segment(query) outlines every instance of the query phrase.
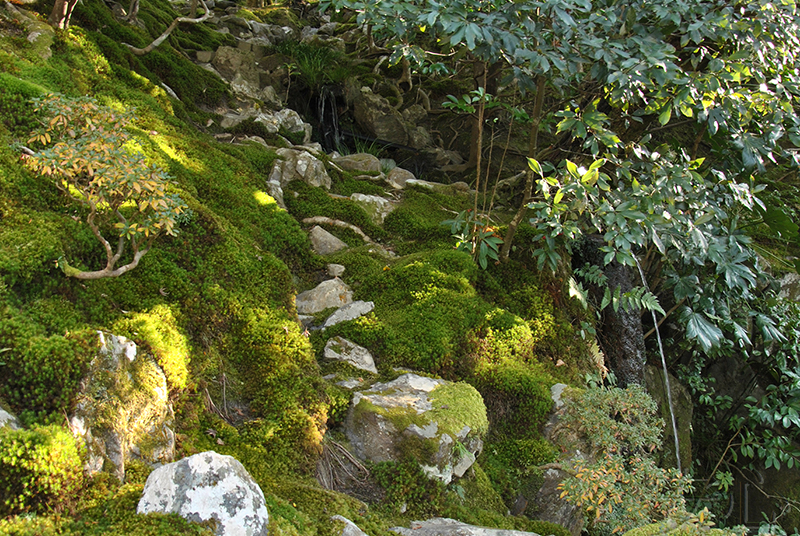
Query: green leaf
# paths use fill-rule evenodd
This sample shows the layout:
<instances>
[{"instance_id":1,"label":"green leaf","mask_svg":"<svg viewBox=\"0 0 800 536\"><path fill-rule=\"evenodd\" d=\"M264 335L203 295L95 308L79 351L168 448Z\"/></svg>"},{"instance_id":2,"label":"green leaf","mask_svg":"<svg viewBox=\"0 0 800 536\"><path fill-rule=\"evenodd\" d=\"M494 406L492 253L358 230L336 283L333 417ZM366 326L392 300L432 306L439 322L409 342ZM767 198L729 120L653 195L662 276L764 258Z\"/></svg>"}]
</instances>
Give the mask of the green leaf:
<instances>
[{"instance_id":1,"label":"green leaf","mask_svg":"<svg viewBox=\"0 0 800 536\"><path fill-rule=\"evenodd\" d=\"M527 159L530 169L537 173L538 175L543 176L542 168L540 164L536 159L528 157Z\"/></svg>"},{"instance_id":2,"label":"green leaf","mask_svg":"<svg viewBox=\"0 0 800 536\"><path fill-rule=\"evenodd\" d=\"M708 351L713 347L717 346L723 338L723 333L718 327L707 320L703 314L697 313L686 307L682 316L686 322L687 337L694 340L700 344L704 351Z\"/></svg>"},{"instance_id":3,"label":"green leaf","mask_svg":"<svg viewBox=\"0 0 800 536\"><path fill-rule=\"evenodd\" d=\"M670 121L672 112L671 106L667 105L662 111L659 116L659 122L662 126L667 124Z\"/></svg>"}]
</instances>

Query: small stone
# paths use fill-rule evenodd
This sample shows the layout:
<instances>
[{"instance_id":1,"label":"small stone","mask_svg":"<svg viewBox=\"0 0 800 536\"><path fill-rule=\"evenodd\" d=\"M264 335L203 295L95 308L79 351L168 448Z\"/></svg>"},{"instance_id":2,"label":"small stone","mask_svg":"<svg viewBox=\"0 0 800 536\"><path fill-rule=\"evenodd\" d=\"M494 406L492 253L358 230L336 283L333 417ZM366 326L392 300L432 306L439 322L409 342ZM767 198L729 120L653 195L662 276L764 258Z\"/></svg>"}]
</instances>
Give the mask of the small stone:
<instances>
[{"instance_id":1,"label":"small stone","mask_svg":"<svg viewBox=\"0 0 800 536\"><path fill-rule=\"evenodd\" d=\"M342 307L330 316L323 325L323 330L341 322L352 320L368 313L374 309L374 303L372 302L356 301Z\"/></svg>"},{"instance_id":2,"label":"small stone","mask_svg":"<svg viewBox=\"0 0 800 536\"><path fill-rule=\"evenodd\" d=\"M310 230L310 238L312 243L312 247L315 252L320 255L328 255L345 249L349 246L344 242L319 226L316 226Z\"/></svg>"},{"instance_id":3,"label":"small stone","mask_svg":"<svg viewBox=\"0 0 800 536\"><path fill-rule=\"evenodd\" d=\"M345 271L345 266L338 264L332 264L327 264L327 270L328 274L332 277L340 277Z\"/></svg>"},{"instance_id":4,"label":"small stone","mask_svg":"<svg viewBox=\"0 0 800 536\"><path fill-rule=\"evenodd\" d=\"M296 297L296 307L299 314L313 314L332 307L342 307L352 302L352 291L340 278L334 278L323 282L313 289L303 292Z\"/></svg>"},{"instance_id":5,"label":"small stone","mask_svg":"<svg viewBox=\"0 0 800 536\"><path fill-rule=\"evenodd\" d=\"M375 366L373 356L367 349L339 336L337 336L328 340L324 349L324 357L328 359L340 360L346 362L359 369L377 374L378 372Z\"/></svg>"}]
</instances>

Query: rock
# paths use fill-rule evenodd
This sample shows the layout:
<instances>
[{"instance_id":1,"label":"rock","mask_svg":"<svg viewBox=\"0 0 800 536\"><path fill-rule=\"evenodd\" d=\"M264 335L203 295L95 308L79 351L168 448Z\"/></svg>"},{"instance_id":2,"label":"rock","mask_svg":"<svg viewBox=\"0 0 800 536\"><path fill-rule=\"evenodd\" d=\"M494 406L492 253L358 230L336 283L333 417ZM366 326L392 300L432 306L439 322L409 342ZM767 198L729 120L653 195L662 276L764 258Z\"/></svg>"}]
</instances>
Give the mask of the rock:
<instances>
[{"instance_id":1,"label":"rock","mask_svg":"<svg viewBox=\"0 0 800 536\"><path fill-rule=\"evenodd\" d=\"M211 63L220 74L222 76L229 81L234 79L237 74L241 74L244 79L258 87L258 74L255 65L255 61L252 54L243 52L235 48L228 46L220 46L217 50Z\"/></svg>"},{"instance_id":2,"label":"rock","mask_svg":"<svg viewBox=\"0 0 800 536\"><path fill-rule=\"evenodd\" d=\"M196 52L196 58L198 62L203 63L210 63L214 60L215 52L213 51L206 51L202 50Z\"/></svg>"},{"instance_id":3,"label":"rock","mask_svg":"<svg viewBox=\"0 0 800 536\"><path fill-rule=\"evenodd\" d=\"M415 104L402 111L403 118L408 122L417 125L422 122L426 119L428 114L424 107L418 104Z\"/></svg>"},{"instance_id":4,"label":"rock","mask_svg":"<svg viewBox=\"0 0 800 536\"><path fill-rule=\"evenodd\" d=\"M363 87L354 102L354 117L358 125L372 136L379 139L402 145L408 145L408 136L402 115L392 106L386 98L373 94L369 88Z\"/></svg>"},{"instance_id":5,"label":"rock","mask_svg":"<svg viewBox=\"0 0 800 536\"><path fill-rule=\"evenodd\" d=\"M310 230L310 237L313 250L320 255L326 255L334 253L347 248L348 245L318 225ZM337 278L339 276L335 274L330 274Z\"/></svg>"},{"instance_id":6,"label":"rock","mask_svg":"<svg viewBox=\"0 0 800 536\"><path fill-rule=\"evenodd\" d=\"M411 523L410 528L394 527L389 530L404 536L540 536L535 533L505 529L497 529L481 527L467 524L453 519L445 518L433 518L426 521L415 521Z\"/></svg>"},{"instance_id":7,"label":"rock","mask_svg":"<svg viewBox=\"0 0 800 536\"><path fill-rule=\"evenodd\" d=\"M544 472L544 482L540 488L534 496L520 496L522 508L517 514L521 514L528 506L528 516L558 524L568 529L573 536L580 536L584 523L583 513L580 508L568 502L561 497L561 491L558 486L566 479L570 478L569 473L556 469L549 469ZM568 466L572 464L577 458L583 458L582 452L588 452L589 448L574 431L566 430L558 425L566 409L564 401L568 387L564 384L556 384L551 387L551 397L554 404L553 411L543 431L544 438L561 447L565 453L562 457L561 463Z\"/></svg>"},{"instance_id":8,"label":"rock","mask_svg":"<svg viewBox=\"0 0 800 536\"><path fill-rule=\"evenodd\" d=\"M330 519L344 523L344 527L338 536L369 536L361 530L357 525L348 519L340 515L335 515Z\"/></svg>"},{"instance_id":9,"label":"rock","mask_svg":"<svg viewBox=\"0 0 800 536\"><path fill-rule=\"evenodd\" d=\"M488 429L485 405L479 393L471 386L463 382L454 383L407 373L390 382L375 384L366 390L355 393L346 421L346 433L356 455L363 460L372 462L399 461L411 457L417 460L428 476L449 484L455 474L454 467L458 466L460 474L464 474L482 448L482 437Z\"/></svg>"},{"instance_id":10,"label":"rock","mask_svg":"<svg viewBox=\"0 0 800 536\"><path fill-rule=\"evenodd\" d=\"M662 449L658 455L658 462L660 467L677 467L672 424L664 379L664 374L661 368L648 365L645 369L645 388L648 393L658 405L659 413L665 424ZM681 467L685 470L691 466L692 460L691 427L693 416L693 406L691 396L687 388L670 374L669 379L670 388L679 440Z\"/></svg>"},{"instance_id":11,"label":"rock","mask_svg":"<svg viewBox=\"0 0 800 536\"><path fill-rule=\"evenodd\" d=\"M335 336L326 343L324 350L324 358L344 361L359 369L375 374L379 373L375 366L373 357L367 349L339 336Z\"/></svg>"},{"instance_id":12,"label":"rock","mask_svg":"<svg viewBox=\"0 0 800 536\"><path fill-rule=\"evenodd\" d=\"M351 154L353 155L340 156L333 158L333 163L345 170L366 173L377 173L381 172L381 164L379 159L373 155L366 153Z\"/></svg>"},{"instance_id":13,"label":"rock","mask_svg":"<svg viewBox=\"0 0 800 536\"><path fill-rule=\"evenodd\" d=\"M416 180L414 174L409 171L395 166L387 175L387 182L394 188L399 189L403 189L409 180Z\"/></svg>"},{"instance_id":14,"label":"rock","mask_svg":"<svg viewBox=\"0 0 800 536\"><path fill-rule=\"evenodd\" d=\"M120 480L124 480L126 460L134 458L150 463L163 463L172 461L175 451L175 435L171 428L174 416L169 400L166 377L156 362L148 355L139 353L136 344L124 337L98 332L100 340L100 351L90 364L90 373L82 380L74 412L70 417L70 426L76 436L83 439L87 447L86 471L91 474L102 470L106 462L110 464L112 471Z\"/></svg>"},{"instance_id":15,"label":"rock","mask_svg":"<svg viewBox=\"0 0 800 536\"><path fill-rule=\"evenodd\" d=\"M370 195L359 193L355 193L350 196L350 199L362 207L373 222L378 225L382 225L386 217L394 210L395 206L391 201L379 196Z\"/></svg>"},{"instance_id":16,"label":"rock","mask_svg":"<svg viewBox=\"0 0 800 536\"><path fill-rule=\"evenodd\" d=\"M0 13L6 14L11 18L24 27L28 33L26 39L31 45L33 52L43 60L49 60L52 56L52 52L51 48L55 40L55 29L43 21L37 19L25 10L19 9L9 2L5 2L4 6L0 7ZM22 2L17 3L32 3L26 0Z\"/></svg>"},{"instance_id":17,"label":"rock","mask_svg":"<svg viewBox=\"0 0 800 536\"><path fill-rule=\"evenodd\" d=\"M140 514L155 513L175 513L190 521L196 522L213 521L215 534L219 536L268 536L268 513L263 492L241 464L232 457L207 451L155 469L148 477L136 512Z\"/></svg>"},{"instance_id":18,"label":"rock","mask_svg":"<svg viewBox=\"0 0 800 536\"><path fill-rule=\"evenodd\" d=\"M328 308L335 307L339 308L352 302L352 291L340 278L334 278L323 282L313 289L303 292L296 297L296 307L299 314L313 314L324 310Z\"/></svg>"},{"instance_id":19,"label":"rock","mask_svg":"<svg viewBox=\"0 0 800 536\"><path fill-rule=\"evenodd\" d=\"M322 162L307 151L284 148L280 148L276 152L280 158L274 166L269 178L269 182L276 182L282 189L293 180L301 180L311 186L331 189L331 178L327 173Z\"/></svg>"},{"instance_id":20,"label":"rock","mask_svg":"<svg viewBox=\"0 0 800 536\"><path fill-rule=\"evenodd\" d=\"M341 322L352 320L368 313L374 309L374 303L372 302L357 301L341 307L329 317L328 317L323 325L323 330Z\"/></svg>"},{"instance_id":21,"label":"rock","mask_svg":"<svg viewBox=\"0 0 800 536\"><path fill-rule=\"evenodd\" d=\"M327 265L327 273L332 277L340 277L346 270L345 266L338 264L331 263Z\"/></svg>"},{"instance_id":22,"label":"rock","mask_svg":"<svg viewBox=\"0 0 800 536\"><path fill-rule=\"evenodd\" d=\"M781 287L779 294L779 297L793 301L798 301L800 298L800 275L796 273L792 272L783 276L780 281Z\"/></svg>"},{"instance_id":23,"label":"rock","mask_svg":"<svg viewBox=\"0 0 800 536\"><path fill-rule=\"evenodd\" d=\"M310 124L304 122L300 116L296 111L286 108L285 108L275 113L279 121L280 126L290 133L301 133L304 135L302 145L310 142L312 132L312 128Z\"/></svg>"},{"instance_id":24,"label":"rock","mask_svg":"<svg viewBox=\"0 0 800 536\"><path fill-rule=\"evenodd\" d=\"M18 430L22 428L22 427L17 417L5 409L3 407L0 403L0 429L6 427L12 430Z\"/></svg>"}]
</instances>

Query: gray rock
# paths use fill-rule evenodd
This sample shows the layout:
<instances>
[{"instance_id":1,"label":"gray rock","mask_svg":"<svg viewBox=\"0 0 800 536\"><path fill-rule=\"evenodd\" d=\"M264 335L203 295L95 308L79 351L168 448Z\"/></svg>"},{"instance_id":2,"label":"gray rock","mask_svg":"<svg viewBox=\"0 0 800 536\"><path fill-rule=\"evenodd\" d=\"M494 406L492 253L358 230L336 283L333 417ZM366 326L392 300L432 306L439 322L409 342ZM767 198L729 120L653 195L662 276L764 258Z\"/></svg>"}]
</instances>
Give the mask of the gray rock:
<instances>
[{"instance_id":1,"label":"gray rock","mask_svg":"<svg viewBox=\"0 0 800 536\"><path fill-rule=\"evenodd\" d=\"M175 513L192 522L214 521L215 533L219 536L268 536L268 513L263 492L239 461L231 457L207 451L155 469L148 477L136 512L140 514L155 513Z\"/></svg>"},{"instance_id":2,"label":"gray rock","mask_svg":"<svg viewBox=\"0 0 800 536\"><path fill-rule=\"evenodd\" d=\"M311 186L331 189L331 179L327 172L323 163L307 151L284 148L280 148L276 152L280 158L276 163L269 177L269 181L278 183L283 188L293 180L301 180Z\"/></svg>"},{"instance_id":3,"label":"gray rock","mask_svg":"<svg viewBox=\"0 0 800 536\"><path fill-rule=\"evenodd\" d=\"M334 278L323 282L313 289L303 292L296 297L296 306L299 314L313 314L324 310L328 308L335 307L339 308L352 302L352 291L340 278Z\"/></svg>"},{"instance_id":4,"label":"gray rock","mask_svg":"<svg viewBox=\"0 0 800 536\"><path fill-rule=\"evenodd\" d=\"M481 437L488 429L485 406L479 393L466 383L454 383L407 373L391 382L376 384L354 395L345 427L346 434L357 457L371 462L398 461L413 455L428 476L449 483L454 476L463 475L473 463L483 446ZM443 400L459 400L459 408L451 408Z\"/></svg>"},{"instance_id":5,"label":"gray rock","mask_svg":"<svg viewBox=\"0 0 800 536\"><path fill-rule=\"evenodd\" d=\"M75 409L70 418L70 426L76 436L83 439L87 447L86 471L91 474L102 470L106 461L120 480L124 480L126 460L136 458L151 463L163 463L173 461L175 450L175 436L172 430L174 415L168 396L166 377L156 362L148 355L139 353L136 344L124 337L98 332L101 349L91 363L89 374L82 381Z\"/></svg>"},{"instance_id":6,"label":"gray rock","mask_svg":"<svg viewBox=\"0 0 800 536\"><path fill-rule=\"evenodd\" d=\"M312 128L310 124L304 122L300 116L296 111L286 108L284 108L274 114L278 119L280 126L290 133L303 133L304 137L302 144L308 143L311 140Z\"/></svg>"},{"instance_id":7,"label":"gray rock","mask_svg":"<svg viewBox=\"0 0 800 536\"><path fill-rule=\"evenodd\" d=\"M409 180L416 180L415 175L406 169L395 167L388 172L387 179L388 183L394 188L399 189L403 189Z\"/></svg>"},{"instance_id":8,"label":"gray rock","mask_svg":"<svg viewBox=\"0 0 800 536\"><path fill-rule=\"evenodd\" d=\"M415 521L411 523L410 528L394 527L389 530L404 536L535 536L539 536L535 533L513 530L488 528L471 525L452 519L446 518L434 518L426 521Z\"/></svg>"},{"instance_id":9,"label":"gray rock","mask_svg":"<svg viewBox=\"0 0 800 536\"><path fill-rule=\"evenodd\" d=\"M212 63L215 53L214 51L196 51L196 57L197 61L201 63Z\"/></svg>"},{"instance_id":10,"label":"gray rock","mask_svg":"<svg viewBox=\"0 0 800 536\"><path fill-rule=\"evenodd\" d=\"M345 526L339 534L339 536L369 536L361 530L357 525L348 519L340 515L336 515L330 518L333 520L344 522Z\"/></svg>"},{"instance_id":11,"label":"gray rock","mask_svg":"<svg viewBox=\"0 0 800 536\"><path fill-rule=\"evenodd\" d=\"M20 423L16 416L9 412L4 409L0 405L0 428L7 427L12 430L18 430L22 428Z\"/></svg>"},{"instance_id":12,"label":"gray rock","mask_svg":"<svg viewBox=\"0 0 800 536\"><path fill-rule=\"evenodd\" d=\"M344 265L332 263L327 265L327 273L332 277L340 277L344 273L346 269Z\"/></svg>"},{"instance_id":13,"label":"gray rock","mask_svg":"<svg viewBox=\"0 0 800 536\"><path fill-rule=\"evenodd\" d=\"M358 125L375 138L403 145L408 145L408 135L403 117L389 102L386 98L375 94L368 88L363 87L354 102L354 117Z\"/></svg>"},{"instance_id":14,"label":"gray rock","mask_svg":"<svg viewBox=\"0 0 800 536\"><path fill-rule=\"evenodd\" d=\"M797 302L800 297L800 274L792 272L785 275L780 279L781 287L779 297Z\"/></svg>"},{"instance_id":15,"label":"gray rock","mask_svg":"<svg viewBox=\"0 0 800 536\"><path fill-rule=\"evenodd\" d=\"M319 226L314 226L310 232L310 238L313 250L320 255L328 255L342 250L348 248L347 244ZM331 273L335 277L339 277L336 275Z\"/></svg>"},{"instance_id":16,"label":"gray rock","mask_svg":"<svg viewBox=\"0 0 800 536\"><path fill-rule=\"evenodd\" d=\"M243 74L244 78L258 86L258 77L254 59L251 54L243 52L235 48L227 46L222 46L217 49L213 59L212 64L220 75L229 80L233 80L237 74Z\"/></svg>"},{"instance_id":17,"label":"gray rock","mask_svg":"<svg viewBox=\"0 0 800 536\"><path fill-rule=\"evenodd\" d=\"M370 195L359 193L355 193L350 196L350 199L365 209L371 220L378 225L382 225L385 219L394 209L395 205L389 200L379 196Z\"/></svg>"},{"instance_id":18,"label":"gray rock","mask_svg":"<svg viewBox=\"0 0 800 536\"><path fill-rule=\"evenodd\" d=\"M374 309L374 302L355 301L347 305L342 306L327 319L323 325L323 330L341 322L352 320L368 313Z\"/></svg>"},{"instance_id":19,"label":"gray rock","mask_svg":"<svg viewBox=\"0 0 800 536\"><path fill-rule=\"evenodd\" d=\"M359 369L375 374L379 373L375 366L373 356L367 349L339 336L328 339L324 349L324 357L330 359L344 361Z\"/></svg>"},{"instance_id":20,"label":"gray rock","mask_svg":"<svg viewBox=\"0 0 800 536\"><path fill-rule=\"evenodd\" d=\"M351 154L353 155L340 156L333 158L333 163L347 171L364 172L372 172L376 173L381 171L381 166L380 159L373 155L366 153Z\"/></svg>"}]
</instances>

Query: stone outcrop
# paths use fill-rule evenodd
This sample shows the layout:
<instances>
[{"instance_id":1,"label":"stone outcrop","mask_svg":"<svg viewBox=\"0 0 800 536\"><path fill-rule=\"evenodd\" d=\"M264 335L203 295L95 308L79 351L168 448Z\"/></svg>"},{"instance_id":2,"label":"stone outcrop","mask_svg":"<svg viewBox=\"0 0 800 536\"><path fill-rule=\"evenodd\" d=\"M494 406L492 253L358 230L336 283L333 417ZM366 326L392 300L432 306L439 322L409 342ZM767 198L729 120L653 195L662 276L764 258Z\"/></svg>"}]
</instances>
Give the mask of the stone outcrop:
<instances>
[{"instance_id":1,"label":"stone outcrop","mask_svg":"<svg viewBox=\"0 0 800 536\"><path fill-rule=\"evenodd\" d=\"M482 396L467 383L454 383L407 373L390 382L374 384L366 390L355 393L346 421L346 434L356 455L363 460L374 462L401 461L409 456L417 460L427 475L448 484L455 477L463 476L482 449L482 438L489 428Z\"/></svg>"},{"instance_id":2,"label":"stone outcrop","mask_svg":"<svg viewBox=\"0 0 800 536\"><path fill-rule=\"evenodd\" d=\"M375 374L378 372L376 368L372 354L367 349L339 336L328 339L324 349L324 358L329 359L343 361L359 369Z\"/></svg>"},{"instance_id":3,"label":"stone outcrop","mask_svg":"<svg viewBox=\"0 0 800 536\"><path fill-rule=\"evenodd\" d=\"M169 514L174 513L192 522L213 521L214 531L219 536L266 536L268 532L268 513L263 492L239 461L231 457L209 451L194 455L156 469L148 477L136 512L140 514L155 513Z\"/></svg>"},{"instance_id":4,"label":"stone outcrop","mask_svg":"<svg viewBox=\"0 0 800 536\"><path fill-rule=\"evenodd\" d=\"M488 528L471 525L453 519L445 518L433 518L426 521L416 521L411 523L410 528L396 527L389 529L403 536L540 536L535 533L513 530Z\"/></svg>"},{"instance_id":5,"label":"stone outcrop","mask_svg":"<svg viewBox=\"0 0 800 536\"><path fill-rule=\"evenodd\" d=\"M350 199L362 207L373 222L377 225L382 225L386 217L394 210L395 206L392 202L385 198L378 196L357 193L350 195Z\"/></svg>"},{"instance_id":6,"label":"stone outcrop","mask_svg":"<svg viewBox=\"0 0 800 536\"><path fill-rule=\"evenodd\" d=\"M357 153L351 155L339 156L332 159L333 163L344 170L362 173L381 173L381 164L379 159L373 155L366 153Z\"/></svg>"},{"instance_id":7,"label":"stone outcrop","mask_svg":"<svg viewBox=\"0 0 800 536\"><path fill-rule=\"evenodd\" d=\"M299 314L313 314L334 307L339 308L352 302L352 291L340 278L334 278L323 282L313 289L303 292L296 297L296 307Z\"/></svg>"},{"instance_id":8,"label":"stone outcrop","mask_svg":"<svg viewBox=\"0 0 800 536\"><path fill-rule=\"evenodd\" d=\"M74 412L70 417L70 426L74 434L85 441L87 448L87 472L91 474L106 468L120 479L124 479L126 460L134 458L150 463L164 463L172 460L175 452L175 436L172 430L174 415L169 399L166 376L151 356L139 352L135 343L123 337L99 332L100 351L90 364L90 372L82 382Z\"/></svg>"},{"instance_id":9,"label":"stone outcrop","mask_svg":"<svg viewBox=\"0 0 800 536\"><path fill-rule=\"evenodd\" d=\"M276 152L280 158L275 164L269 177L267 185L269 193L282 208L286 208L283 197L283 190L290 181L300 180L314 187L323 187L330 190L331 184L331 179L321 161L307 151L287 148L279 148Z\"/></svg>"}]
</instances>

